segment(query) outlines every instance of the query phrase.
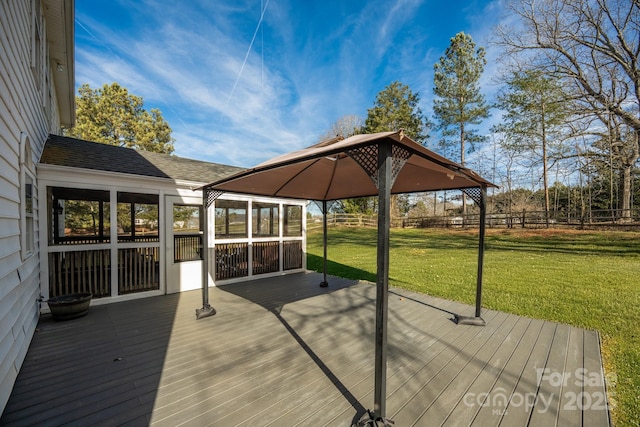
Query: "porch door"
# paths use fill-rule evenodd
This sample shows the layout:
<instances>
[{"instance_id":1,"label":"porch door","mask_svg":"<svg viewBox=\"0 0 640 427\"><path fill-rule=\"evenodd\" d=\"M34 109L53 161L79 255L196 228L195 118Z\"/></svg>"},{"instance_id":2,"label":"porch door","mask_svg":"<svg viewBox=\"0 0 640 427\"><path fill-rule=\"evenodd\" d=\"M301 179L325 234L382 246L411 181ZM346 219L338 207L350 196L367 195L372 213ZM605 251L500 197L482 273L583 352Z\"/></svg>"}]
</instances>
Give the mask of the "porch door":
<instances>
[{"instance_id":1,"label":"porch door","mask_svg":"<svg viewBox=\"0 0 640 427\"><path fill-rule=\"evenodd\" d=\"M167 238L166 249L166 266L166 287L167 293L173 293L201 288L202 256L203 210L200 198L175 196L166 196L165 210L168 221L166 223L166 234Z\"/></svg>"}]
</instances>

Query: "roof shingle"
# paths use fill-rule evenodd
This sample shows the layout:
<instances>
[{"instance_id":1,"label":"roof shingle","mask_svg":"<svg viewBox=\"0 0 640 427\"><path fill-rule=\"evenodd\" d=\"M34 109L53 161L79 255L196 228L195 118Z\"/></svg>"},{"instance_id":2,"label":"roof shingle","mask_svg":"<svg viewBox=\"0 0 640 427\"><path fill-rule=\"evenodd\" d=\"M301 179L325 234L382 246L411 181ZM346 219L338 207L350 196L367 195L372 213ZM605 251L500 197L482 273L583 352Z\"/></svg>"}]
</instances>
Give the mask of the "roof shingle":
<instances>
[{"instance_id":1,"label":"roof shingle","mask_svg":"<svg viewBox=\"0 0 640 427\"><path fill-rule=\"evenodd\" d=\"M55 135L49 135L39 163L45 164L135 175L207 183L221 179L243 170L239 167L201 161L171 155L132 149Z\"/></svg>"}]
</instances>

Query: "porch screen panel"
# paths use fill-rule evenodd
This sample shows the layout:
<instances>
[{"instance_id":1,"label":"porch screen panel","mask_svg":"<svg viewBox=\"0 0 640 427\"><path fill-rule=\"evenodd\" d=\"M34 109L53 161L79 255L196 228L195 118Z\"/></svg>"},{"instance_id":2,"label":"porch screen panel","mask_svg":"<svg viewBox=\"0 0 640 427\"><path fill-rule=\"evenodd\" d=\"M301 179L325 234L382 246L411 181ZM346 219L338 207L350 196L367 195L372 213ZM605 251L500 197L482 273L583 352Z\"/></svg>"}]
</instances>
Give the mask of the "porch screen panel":
<instances>
[{"instance_id":1,"label":"porch screen panel","mask_svg":"<svg viewBox=\"0 0 640 427\"><path fill-rule=\"evenodd\" d=\"M215 244L215 278L218 280L248 276L248 243L229 243L225 244Z\"/></svg>"},{"instance_id":2,"label":"porch screen panel","mask_svg":"<svg viewBox=\"0 0 640 427\"><path fill-rule=\"evenodd\" d=\"M156 194L118 192L117 197L117 218L118 242L159 242L159 196Z\"/></svg>"},{"instance_id":3,"label":"porch screen panel","mask_svg":"<svg viewBox=\"0 0 640 427\"><path fill-rule=\"evenodd\" d=\"M279 224L279 207L277 204L257 203L258 202L252 204L252 233L253 237L277 237L279 234L278 222Z\"/></svg>"},{"instance_id":4,"label":"porch screen panel","mask_svg":"<svg viewBox=\"0 0 640 427\"><path fill-rule=\"evenodd\" d=\"M284 241L283 244L283 269L288 270L302 268L303 253L302 248L302 241Z\"/></svg>"},{"instance_id":5,"label":"porch screen panel","mask_svg":"<svg viewBox=\"0 0 640 427\"><path fill-rule=\"evenodd\" d=\"M118 294L125 294L155 290L159 289L159 247L137 247L135 248L118 249Z\"/></svg>"},{"instance_id":6,"label":"porch screen panel","mask_svg":"<svg viewBox=\"0 0 640 427\"><path fill-rule=\"evenodd\" d=\"M70 245L108 243L110 235L110 196L108 191L57 187L47 187L47 193L49 241L49 245Z\"/></svg>"},{"instance_id":7,"label":"porch screen panel","mask_svg":"<svg viewBox=\"0 0 640 427\"><path fill-rule=\"evenodd\" d=\"M254 242L252 246L253 247L252 252L253 257L252 262L252 274L262 274L271 272L275 272L279 270L279 242L275 241L276 242Z\"/></svg>"},{"instance_id":8,"label":"porch screen panel","mask_svg":"<svg viewBox=\"0 0 640 427\"><path fill-rule=\"evenodd\" d=\"M111 267L110 262L110 250L99 250L76 251L62 252L51 252L48 257L49 265L49 297L55 297L68 294L91 292L95 298L110 296Z\"/></svg>"},{"instance_id":9,"label":"porch screen panel","mask_svg":"<svg viewBox=\"0 0 640 427\"><path fill-rule=\"evenodd\" d=\"M247 229L248 219L247 215L248 207L248 202L244 201L236 201L219 199L215 201L215 239L236 239L248 237L248 227Z\"/></svg>"},{"instance_id":10,"label":"porch screen panel","mask_svg":"<svg viewBox=\"0 0 640 427\"><path fill-rule=\"evenodd\" d=\"M284 205L284 236L302 236L302 207L298 205Z\"/></svg>"},{"instance_id":11,"label":"porch screen panel","mask_svg":"<svg viewBox=\"0 0 640 427\"><path fill-rule=\"evenodd\" d=\"M203 242L202 205L174 205L173 210L174 258L174 263L190 261L202 260L202 250Z\"/></svg>"}]
</instances>

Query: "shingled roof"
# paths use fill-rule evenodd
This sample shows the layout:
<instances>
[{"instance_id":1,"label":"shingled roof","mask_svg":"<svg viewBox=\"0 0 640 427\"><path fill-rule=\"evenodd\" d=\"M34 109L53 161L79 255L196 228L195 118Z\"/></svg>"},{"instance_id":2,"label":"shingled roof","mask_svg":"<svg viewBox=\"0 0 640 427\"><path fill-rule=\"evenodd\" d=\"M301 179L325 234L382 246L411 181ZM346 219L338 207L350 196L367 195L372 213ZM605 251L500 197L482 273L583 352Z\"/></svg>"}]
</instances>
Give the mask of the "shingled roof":
<instances>
[{"instance_id":1,"label":"shingled roof","mask_svg":"<svg viewBox=\"0 0 640 427\"><path fill-rule=\"evenodd\" d=\"M143 151L55 135L49 135L39 163L61 166L152 177L191 181L204 183L219 180L245 169L238 167L195 160L165 154Z\"/></svg>"}]
</instances>

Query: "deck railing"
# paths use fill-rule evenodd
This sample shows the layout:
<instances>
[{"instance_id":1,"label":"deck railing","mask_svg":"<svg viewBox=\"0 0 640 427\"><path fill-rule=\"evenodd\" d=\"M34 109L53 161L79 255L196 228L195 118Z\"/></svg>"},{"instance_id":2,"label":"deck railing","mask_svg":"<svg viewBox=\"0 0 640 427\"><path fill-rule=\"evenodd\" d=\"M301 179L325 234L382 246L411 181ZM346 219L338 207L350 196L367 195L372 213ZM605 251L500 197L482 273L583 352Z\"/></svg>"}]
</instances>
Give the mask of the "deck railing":
<instances>
[{"instance_id":1,"label":"deck railing","mask_svg":"<svg viewBox=\"0 0 640 427\"><path fill-rule=\"evenodd\" d=\"M215 276L216 280L228 279L233 278L248 276L248 243L227 243L225 244L216 244L215 249Z\"/></svg>"},{"instance_id":2,"label":"deck railing","mask_svg":"<svg viewBox=\"0 0 640 427\"><path fill-rule=\"evenodd\" d=\"M94 250L49 252L49 298L67 294L91 292L94 298L98 298L111 296L111 249ZM160 282L159 265L159 247L135 247L118 249L117 265L118 285L118 294L125 294L159 289Z\"/></svg>"},{"instance_id":3,"label":"deck railing","mask_svg":"<svg viewBox=\"0 0 640 427\"><path fill-rule=\"evenodd\" d=\"M198 233L193 234L179 234L174 235L174 262L179 262L201 260L202 234Z\"/></svg>"},{"instance_id":4,"label":"deck railing","mask_svg":"<svg viewBox=\"0 0 640 427\"><path fill-rule=\"evenodd\" d=\"M261 274L278 271L279 269L279 242L275 241L276 242L254 242L252 246L252 253L253 257L252 262L252 274Z\"/></svg>"},{"instance_id":5,"label":"deck railing","mask_svg":"<svg viewBox=\"0 0 640 427\"><path fill-rule=\"evenodd\" d=\"M54 252L49 253L49 297L55 297L67 294L90 292L96 298L108 296L111 294L111 274L110 249L97 250Z\"/></svg>"},{"instance_id":6,"label":"deck railing","mask_svg":"<svg viewBox=\"0 0 640 427\"><path fill-rule=\"evenodd\" d=\"M301 239L281 242L275 241L254 242L250 245L246 242L215 244L215 280L221 280L249 276L249 249L251 249L251 274L256 275L277 272L281 267L280 259L282 255L282 267L283 271L303 268L303 245Z\"/></svg>"},{"instance_id":7,"label":"deck railing","mask_svg":"<svg viewBox=\"0 0 640 427\"><path fill-rule=\"evenodd\" d=\"M118 293L123 294L154 290L158 290L160 285L159 274L159 247L135 247L133 248L118 249Z\"/></svg>"},{"instance_id":8,"label":"deck railing","mask_svg":"<svg viewBox=\"0 0 640 427\"><path fill-rule=\"evenodd\" d=\"M303 264L303 258L302 241L296 240L298 241L287 241L283 242L283 269L288 270L302 268Z\"/></svg>"},{"instance_id":9,"label":"deck railing","mask_svg":"<svg viewBox=\"0 0 640 427\"><path fill-rule=\"evenodd\" d=\"M49 252L49 297L82 292L91 292L94 298L113 296L111 286L112 274L117 275L117 294L120 295L160 289L160 271L159 246L145 247L137 247L117 248L117 268L111 269L111 249L104 249ZM219 280L247 277L251 267L251 276L274 272L298 269L303 267L303 243L300 239L282 242L276 241L253 242L250 246L248 242L215 244L215 279ZM202 235L189 235L175 236L175 262L200 259ZM249 260L249 250L251 246L251 266Z\"/></svg>"}]
</instances>

